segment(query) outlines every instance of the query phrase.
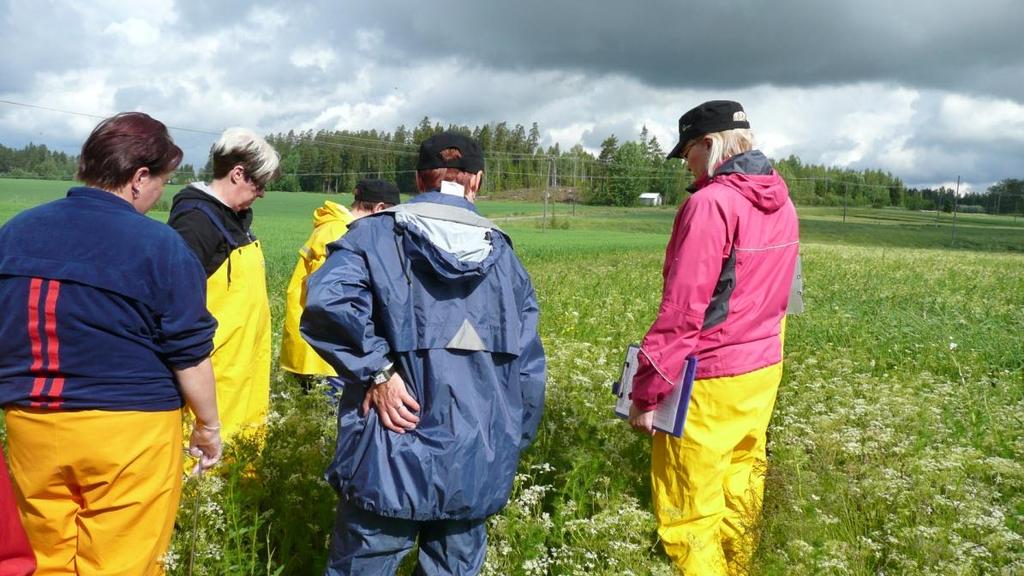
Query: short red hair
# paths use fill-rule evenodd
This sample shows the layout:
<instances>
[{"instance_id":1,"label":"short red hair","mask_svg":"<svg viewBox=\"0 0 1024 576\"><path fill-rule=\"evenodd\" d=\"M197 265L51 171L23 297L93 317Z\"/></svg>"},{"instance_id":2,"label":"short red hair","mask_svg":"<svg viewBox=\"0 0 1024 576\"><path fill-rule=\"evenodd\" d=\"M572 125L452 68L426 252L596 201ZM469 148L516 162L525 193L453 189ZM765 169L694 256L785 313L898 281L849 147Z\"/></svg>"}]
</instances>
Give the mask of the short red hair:
<instances>
[{"instance_id":1,"label":"short red hair","mask_svg":"<svg viewBox=\"0 0 1024 576\"><path fill-rule=\"evenodd\" d=\"M165 125L146 114L139 112L129 112L115 115L100 122L83 145L79 161L77 178L87 185L110 190L118 188L128 183L138 169L145 167L154 175L166 174L176 169L183 157L183 152L173 141Z\"/></svg>"}]
</instances>

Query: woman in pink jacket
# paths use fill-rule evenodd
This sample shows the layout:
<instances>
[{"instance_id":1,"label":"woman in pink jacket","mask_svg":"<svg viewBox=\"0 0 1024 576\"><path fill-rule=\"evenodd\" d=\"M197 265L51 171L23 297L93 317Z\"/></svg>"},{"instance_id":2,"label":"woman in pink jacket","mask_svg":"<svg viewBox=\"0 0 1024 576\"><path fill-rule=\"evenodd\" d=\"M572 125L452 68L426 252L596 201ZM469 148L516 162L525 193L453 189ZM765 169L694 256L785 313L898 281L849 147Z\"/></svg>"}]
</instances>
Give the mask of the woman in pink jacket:
<instances>
[{"instance_id":1,"label":"woman in pink jacket","mask_svg":"<svg viewBox=\"0 0 1024 576\"><path fill-rule=\"evenodd\" d=\"M642 343L638 371L634 381L630 422L636 429L652 434L653 410L679 380L687 357L697 357L697 373L682 439L655 433L652 454L652 489L659 534L668 555L684 573L706 575L745 573L754 548L750 528L760 516L766 466L766 433L782 374L782 333L798 258L798 220L785 183L761 152L753 149L747 116L739 102L711 100L689 111L679 119L680 140L668 157L683 157L695 178L692 195L678 213L666 251L663 295L658 315Z\"/></svg>"}]
</instances>

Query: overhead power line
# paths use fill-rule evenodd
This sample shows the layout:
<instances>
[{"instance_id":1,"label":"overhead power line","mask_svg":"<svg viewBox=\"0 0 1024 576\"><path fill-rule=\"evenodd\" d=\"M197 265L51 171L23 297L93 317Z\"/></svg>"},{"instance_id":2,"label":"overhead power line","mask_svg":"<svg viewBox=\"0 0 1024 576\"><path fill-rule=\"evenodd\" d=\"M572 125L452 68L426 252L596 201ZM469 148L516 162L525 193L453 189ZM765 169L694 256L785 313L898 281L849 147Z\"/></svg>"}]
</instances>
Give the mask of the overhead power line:
<instances>
[{"instance_id":1,"label":"overhead power line","mask_svg":"<svg viewBox=\"0 0 1024 576\"><path fill-rule=\"evenodd\" d=\"M68 110L7 100L0 99L0 104L4 104L21 107L41 110L72 115L83 117L99 119L104 119L110 117L110 115L99 115ZM196 133L215 135L220 135L220 132L214 132L205 130L181 127L167 125L168 129L173 130Z\"/></svg>"},{"instance_id":2,"label":"overhead power line","mask_svg":"<svg viewBox=\"0 0 1024 576\"><path fill-rule=\"evenodd\" d=\"M324 134L320 132L314 133L311 139L300 134L291 136L276 134L271 137L288 141L295 141L321 148L336 148L394 155L417 156L416 145L334 132ZM501 169L503 161L527 160L572 162L581 166L584 170L599 167L606 169L615 165L613 160L592 158L584 156L560 156L488 150L485 154L489 165L488 172L492 177L502 175L536 177L548 177L547 173L514 171ZM592 173L573 178L581 180L611 180L632 178L641 179L654 179L667 176L662 168L631 167L632 176L597 175ZM1 99L0 104L97 119L103 119L109 116ZM398 174L415 171L378 170L359 172L326 172L322 173L306 172L300 176L338 176L376 174L383 172ZM219 136L222 131L217 131L167 125L169 130ZM355 145L344 140L361 143ZM285 174L297 176L301 174Z\"/></svg>"},{"instance_id":3,"label":"overhead power line","mask_svg":"<svg viewBox=\"0 0 1024 576\"><path fill-rule=\"evenodd\" d=\"M417 154L417 145L338 133L333 132L319 137L315 132L312 139L303 139L301 132L293 138L303 143L319 147L341 148L398 155L413 156ZM526 159L574 161L607 165L610 161L583 157L570 157L488 150L484 153L490 158L519 158ZM110 116L58 108L0 99L1 104L97 119L104 119ZM221 131L166 125L171 130L218 136L223 132ZM363 146L334 140L347 140L369 144L374 146ZM275 138L288 139L288 135L272 134ZM406 148L407 150L394 149L396 148Z\"/></svg>"}]
</instances>

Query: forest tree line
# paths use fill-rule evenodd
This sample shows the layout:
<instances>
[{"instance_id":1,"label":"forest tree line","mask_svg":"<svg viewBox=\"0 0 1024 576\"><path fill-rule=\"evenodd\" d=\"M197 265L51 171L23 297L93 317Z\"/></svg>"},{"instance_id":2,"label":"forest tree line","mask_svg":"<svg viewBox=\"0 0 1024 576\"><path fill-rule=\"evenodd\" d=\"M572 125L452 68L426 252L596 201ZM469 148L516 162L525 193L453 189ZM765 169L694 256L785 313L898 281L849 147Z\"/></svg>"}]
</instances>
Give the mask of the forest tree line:
<instances>
[{"instance_id":1,"label":"forest tree line","mask_svg":"<svg viewBox=\"0 0 1024 576\"><path fill-rule=\"evenodd\" d=\"M636 140L620 141L614 134L604 140L596 156L578 144L565 151L558 144L542 147L540 127L534 122L529 129L520 124L492 123L480 126L442 125L425 117L414 127L399 126L392 132L372 130L320 130L272 134L267 137L281 155L281 176L267 186L271 190L334 193L351 191L359 179L371 177L395 181L404 193L414 193L418 143L443 130L457 130L478 139L485 151L486 163L482 196L539 198L607 205L634 206L642 192L660 193L666 205L676 205L684 198L693 178L678 159L667 160L660 142L644 127ZM1024 179L1005 179L983 191L956 195L953 189L906 188L900 178L882 170L857 170L806 164L793 155L772 162L787 182L797 205L897 206L910 209L952 211L956 203L958 210L1005 214L1024 214ZM0 177L73 180L78 157L49 149L44 145L30 144L19 150L0 145ZM179 184L209 177L209 163L200 170L189 164L181 165L172 183Z\"/></svg>"}]
</instances>

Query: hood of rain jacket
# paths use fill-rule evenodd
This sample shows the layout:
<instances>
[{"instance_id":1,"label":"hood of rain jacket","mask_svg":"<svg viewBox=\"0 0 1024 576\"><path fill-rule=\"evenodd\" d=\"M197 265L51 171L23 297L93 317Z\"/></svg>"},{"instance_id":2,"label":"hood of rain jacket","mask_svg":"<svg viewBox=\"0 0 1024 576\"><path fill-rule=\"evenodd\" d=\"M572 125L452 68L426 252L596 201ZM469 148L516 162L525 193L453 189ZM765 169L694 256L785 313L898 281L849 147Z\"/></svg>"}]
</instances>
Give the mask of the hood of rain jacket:
<instances>
[{"instance_id":1,"label":"hood of rain jacket","mask_svg":"<svg viewBox=\"0 0 1024 576\"><path fill-rule=\"evenodd\" d=\"M315 209L313 215L313 232L298 252L298 258L286 291L285 306L285 319L283 327L281 349L279 360L281 368L295 374L336 376L335 372L302 338L299 331L299 323L306 299L306 289L308 277L320 267L326 258L327 244L336 240L346 232L349 224L355 220L351 212L342 205L326 200L324 205Z\"/></svg>"}]
</instances>

